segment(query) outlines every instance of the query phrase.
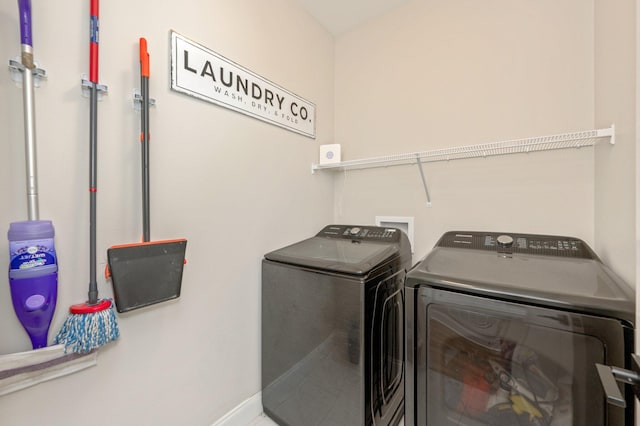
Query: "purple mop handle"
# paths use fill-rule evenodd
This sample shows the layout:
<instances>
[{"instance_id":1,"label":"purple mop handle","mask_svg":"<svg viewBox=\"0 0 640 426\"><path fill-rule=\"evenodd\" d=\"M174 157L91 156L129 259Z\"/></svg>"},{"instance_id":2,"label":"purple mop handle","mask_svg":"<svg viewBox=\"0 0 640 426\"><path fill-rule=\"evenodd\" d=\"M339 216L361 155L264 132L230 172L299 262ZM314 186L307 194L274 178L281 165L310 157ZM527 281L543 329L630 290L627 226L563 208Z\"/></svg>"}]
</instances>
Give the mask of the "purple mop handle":
<instances>
[{"instance_id":1,"label":"purple mop handle","mask_svg":"<svg viewBox=\"0 0 640 426\"><path fill-rule=\"evenodd\" d=\"M32 39L31 9L31 4L30 0L18 0L19 9L20 13L20 25L21 41L22 45L33 46Z\"/></svg>"},{"instance_id":2,"label":"purple mop handle","mask_svg":"<svg viewBox=\"0 0 640 426\"><path fill-rule=\"evenodd\" d=\"M18 0L18 4L20 12L20 22L21 44L21 57L22 63L27 69L31 69L35 68L33 57L32 32L31 9L31 4L30 0Z\"/></svg>"}]
</instances>

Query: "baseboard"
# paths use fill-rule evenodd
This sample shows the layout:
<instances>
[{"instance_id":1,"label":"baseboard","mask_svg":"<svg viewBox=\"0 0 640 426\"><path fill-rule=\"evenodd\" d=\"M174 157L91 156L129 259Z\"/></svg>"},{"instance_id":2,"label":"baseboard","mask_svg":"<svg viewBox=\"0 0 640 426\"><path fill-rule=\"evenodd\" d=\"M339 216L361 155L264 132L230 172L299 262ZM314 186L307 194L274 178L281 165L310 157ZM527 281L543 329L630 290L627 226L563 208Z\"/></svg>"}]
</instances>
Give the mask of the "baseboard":
<instances>
[{"instance_id":1,"label":"baseboard","mask_svg":"<svg viewBox=\"0 0 640 426\"><path fill-rule=\"evenodd\" d=\"M263 412L263 409L261 399L261 392L259 392L241 403L215 422L212 426L246 426Z\"/></svg>"}]
</instances>

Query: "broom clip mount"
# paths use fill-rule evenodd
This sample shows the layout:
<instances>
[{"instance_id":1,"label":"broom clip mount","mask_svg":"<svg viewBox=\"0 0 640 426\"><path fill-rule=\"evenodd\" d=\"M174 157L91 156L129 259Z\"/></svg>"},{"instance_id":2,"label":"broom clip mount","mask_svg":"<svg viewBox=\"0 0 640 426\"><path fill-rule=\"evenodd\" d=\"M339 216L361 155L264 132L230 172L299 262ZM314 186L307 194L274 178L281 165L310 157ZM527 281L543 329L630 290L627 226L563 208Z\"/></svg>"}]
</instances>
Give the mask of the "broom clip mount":
<instances>
[{"instance_id":1,"label":"broom clip mount","mask_svg":"<svg viewBox=\"0 0 640 426\"><path fill-rule=\"evenodd\" d=\"M82 96L86 98L90 97L91 88L93 87L93 83L83 74L81 80L81 84ZM96 86L98 96L97 100L100 101L102 100L104 95L108 94L108 87L105 85L97 83Z\"/></svg>"},{"instance_id":2,"label":"broom clip mount","mask_svg":"<svg viewBox=\"0 0 640 426\"><path fill-rule=\"evenodd\" d=\"M11 75L11 79L15 82L18 87L21 87L23 82L23 73L25 72L26 68L20 61L18 58L14 60L9 60L9 67ZM47 78L46 71L38 67L36 62L36 67L30 70L33 76L33 83L35 87L40 87L40 82Z\"/></svg>"},{"instance_id":3,"label":"broom clip mount","mask_svg":"<svg viewBox=\"0 0 640 426\"><path fill-rule=\"evenodd\" d=\"M138 112L142 110L142 104L143 100L140 89L134 89L133 92L133 99L134 109ZM156 104L156 99L152 98L149 98L149 105L151 106L155 106Z\"/></svg>"}]
</instances>

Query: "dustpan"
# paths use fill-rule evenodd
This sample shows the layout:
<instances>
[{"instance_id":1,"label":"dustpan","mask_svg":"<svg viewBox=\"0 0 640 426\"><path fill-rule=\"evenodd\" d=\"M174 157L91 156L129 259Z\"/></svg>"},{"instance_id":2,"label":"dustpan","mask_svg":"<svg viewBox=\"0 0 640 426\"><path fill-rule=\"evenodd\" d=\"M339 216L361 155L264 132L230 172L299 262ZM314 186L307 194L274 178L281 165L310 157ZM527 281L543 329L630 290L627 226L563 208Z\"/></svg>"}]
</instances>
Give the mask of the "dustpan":
<instances>
[{"instance_id":1,"label":"dustpan","mask_svg":"<svg viewBox=\"0 0 640 426\"><path fill-rule=\"evenodd\" d=\"M143 223L143 243L111 246L107 251L108 267L114 291L114 298L117 311L122 313L180 297L181 286L187 241L186 239L177 239L158 241L150 241L149 157L149 96L148 92L149 68L149 59L145 38L140 38L141 83L142 104L141 117L142 173Z\"/></svg>"},{"instance_id":2,"label":"dustpan","mask_svg":"<svg viewBox=\"0 0 640 426\"><path fill-rule=\"evenodd\" d=\"M180 297L181 287L187 240L182 239L151 242L145 242L137 244L128 244L113 246L107 250L109 266L117 311L121 313Z\"/></svg>"}]
</instances>

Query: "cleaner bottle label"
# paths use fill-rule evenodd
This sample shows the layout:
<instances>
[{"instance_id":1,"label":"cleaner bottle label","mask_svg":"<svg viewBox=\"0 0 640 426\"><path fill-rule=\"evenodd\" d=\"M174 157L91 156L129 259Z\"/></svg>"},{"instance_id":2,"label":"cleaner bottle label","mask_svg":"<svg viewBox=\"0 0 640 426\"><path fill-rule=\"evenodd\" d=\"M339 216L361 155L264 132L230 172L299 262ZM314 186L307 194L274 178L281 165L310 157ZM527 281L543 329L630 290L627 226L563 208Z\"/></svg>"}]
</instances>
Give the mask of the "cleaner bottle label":
<instances>
[{"instance_id":1,"label":"cleaner bottle label","mask_svg":"<svg viewBox=\"0 0 640 426\"><path fill-rule=\"evenodd\" d=\"M56 257L53 238L46 239L22 241L10 241L9 245L10 255L10 270L24 270L43 266L56 264Z\"/></svg>"}]
</instances>

